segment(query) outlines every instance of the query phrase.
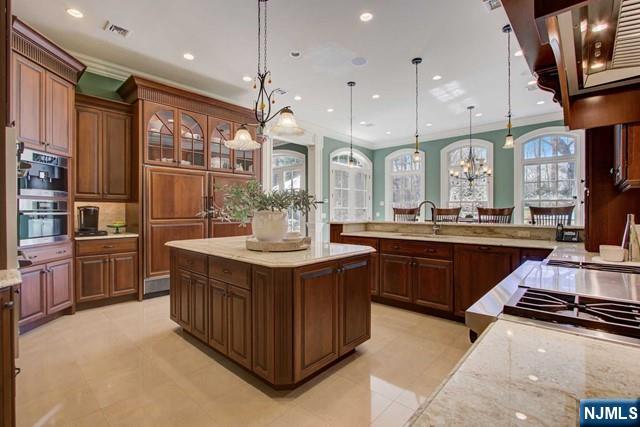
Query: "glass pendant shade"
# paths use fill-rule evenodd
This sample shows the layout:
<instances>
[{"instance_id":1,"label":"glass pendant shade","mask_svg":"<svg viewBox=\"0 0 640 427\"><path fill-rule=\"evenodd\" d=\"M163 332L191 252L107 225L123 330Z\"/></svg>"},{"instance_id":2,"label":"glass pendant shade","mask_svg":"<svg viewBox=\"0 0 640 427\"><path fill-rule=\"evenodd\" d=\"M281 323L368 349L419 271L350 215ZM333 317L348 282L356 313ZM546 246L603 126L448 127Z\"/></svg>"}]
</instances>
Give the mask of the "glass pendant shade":
<instances>
[{"instance_id":1,"label":"glass pendant shade","mask_svg":"<svg viewBox=\"0 0 640 427\"><path fill-rule=\"evenodd\" d=\"M514 139L512 134L511 136L510 132L506 137L505 139L505 143L502 148L505 149L513 149L514 147Z\"/></svg>"},{"instance_id":2,"label":"glass pendant shade","mask_svg":"<svg viewBox=\"0 0 640 427\"><path fill-rule=\"evenodd\" d=\"M233 140L225 140L224 144L227 148L235 150L244 151L256 150L261 148L261 144L254 140L251 135L247 129L243 124L237 131Z\"/></svg>"},{"instance_id":3,"label":"glass pendant shade","mask_svg":"<svg viewBox=\"0 0 640 427\"><path fill-rule=\"evenodd\" d=\"M417 163L418 162L420 162L421 158L420 152L416 150L413 155L413 161Z\"/></svg>"},{"instance_id":4,"label":"glass pendant shade","mask_svg":"<svg viewBox=\"0 0 640 427\"><path fill-rule=\"evenodd\" d=\"M279 115L277 123L271 128L271 132L277 135L288 135L299 136L304 134L304 130L298 126L294 115L292 110L288 108L284 108Z\"/></svg>"}]
</instances>

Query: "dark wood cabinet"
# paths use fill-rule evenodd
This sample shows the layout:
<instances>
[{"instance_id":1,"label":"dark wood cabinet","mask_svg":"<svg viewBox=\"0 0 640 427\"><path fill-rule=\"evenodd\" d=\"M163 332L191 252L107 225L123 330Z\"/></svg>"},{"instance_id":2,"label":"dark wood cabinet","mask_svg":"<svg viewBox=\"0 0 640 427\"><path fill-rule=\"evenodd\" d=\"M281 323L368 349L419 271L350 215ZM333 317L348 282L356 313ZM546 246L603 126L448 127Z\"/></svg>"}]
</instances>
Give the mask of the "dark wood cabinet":
<instances>
[{"instance_id":1,"label":"dark wood cabinet","mask_svg":"<svg viewBox=\"0 0 640 427\"><path fill-rule=\"evenodd\" d=\"M521 248L520 251L520 265L527 261L543 261L551 254L552 250L547 249L531 248Z\"/></svg>"},{"instance_id":2,"label":"dark wood cabinet","mask_svg":"<svg viewBox=\"0 0 640 427\"><path fill-rule=\"evenodd\" d=\"M9 427L16 425L15 410L16 387L15 382L15 342L16 338L15 321L15 312L18 308L15 306L14 287L0 288L0 347L2 350L0 353L0 425Z\"/></svg>"},{"instance_id":3,"label":"dark wood cabinet","mask_svg":"<svg viewBox=\"0 0 640 427\"><path fill-rule=\"evenodd\" d=\"M476 245L455 245L454 256L455 272L454 276L455 298L454 311L456 315L464 316L464 312L468 308L513 271L519 264L519 250L514 248Z\"/></svg>"},{"instance_id":4,"label":"dark wood cabinet","mask_svg":"<svg viewBox=\"0 0 640 427\"><path fill-rule=\"evenodd\" d=\"M174 166L178 165L176 134L176 123L179 111L175 108L146 101L143 102L144 159L145 163L159 165Z\"/></svg>"},{"instance_id":5,"label":"dark wood cabinet","mask_svg":"<svg viewBox=\"0 0 640 427\"><path fill-rule=\"evenodd\" d=\"M367 246L371 246L379 252L380 240L376 238L361 237L353 236L340 236L339 243L348 244ZM372 276L370 290L371 288L371 295L379 295L380 289L379 255L377 252L372 255L372 267L371 272ZM332 237L331 239L332 243L334 241ZM332 224L332 230L334 225Z\"/></svg>"},{"instance_id":6,"label":"dark wood cabinet","mask_svg":"<svg viewBox=\"0 0 640 427\"><path fill-rule=\"evenodd\" d=\"M52 314L72 306L74 297L73 292L73 259L67 259L47 264L47 271L48 275L47 280L47 314Z\"/></svg>"},{"instance_id":7,"label":"dark wood cabinet","mask_svg":"<svg viewBox=\"0 0 640 427\"><path fill-rule=\"evenodd\" d=\"M71 152L73 133L73 111L75 91L74 85L52 73L47 72L45 82L45 112L46 136L45 140L47 152L53 153L65 156L71 156Z\"/></svg>"},{"instance_id":8,"label":"dark wood cabinet","mask_svg":"<svg viewBox=\"0 0 640 427\"><path fill-rule=\"evenodd\" d=\"M412 257L397 255L392 255L384 253L380 255L380 296L391 299L404 302L410 302L412 297L411 281L412 277L413 261Z\"/></svg>"},{"instance_id":9,"label":"dark wood cabinet","mask_svg":"<svg viewBox=\"0 0 640 427\"><path fill-rule=\"evenodd\" d=\"M207 156L206 141L206 135L207 117L201 114L183 111L179 111L179 130L180 142L179 140L180 161L179 166L188 168L203 169L207 168L206 160Z\"/></svg>"},{"instance_id":10,"label":"dark wood cabinet","mask_svg":"<svg viewBox=\"0 0 640 427\"><path fill-rule=\"evenodd\" d=\"M615 127L614 150L614 167L613 169L614 181L619 190L624 191L631 189L640 188L640 123L633 123L635 124L619 125Z\"/></svg>"},{"instance_id":11,"label":"dark wood cabinet","mask_svg":"<svg viewBox=\"0 0 640 427\"><path fill-rule=\"evenodd\" d=\"M252 367L252 314L251 291L235 286L228 285L227 294L228 299L227 306L228 332L228 356L235 361L249 369Z\"/></svg>"},{"instance_id":12,"label":"dark wood cabinet","mask_svg":"<svg viewBox=\"0 0 640 427\"><path fill-rule=\"evenodd\" d=\"M214 280L209 280L208 308L209 312L209 316L208 337L207 341L211 347L224 354L228 354L228 344L227 335L228 331L227 300L227 284Z\"/></svg>"},{"instance_id":13,"label":"dark wood cabinet","mask_svg":"<svg viewBox=\"0 0 640 427\"><path fill-rule=\"evenodd\" d=\"M195 274L191 274L189 283L190 289L190 299L191 305L190 309L191 325L190 332L195 336L203 341L207 341L207 296L208 278Z\"/></svg>"},{"instance_id":14,"label":"dark wood cabinet","mask_svg":"<svg viewBox=\"0 0 640 427\"><path fill-rule=\"evenodd\" d=\"M412 302L418 305L427 307L442 311L449 312L453 311L453 262L445 260L419 258L415 258L413 262L412 291Z\"/></svg>"},{"instance_id":15,"label":"dark wood cabinet","mask_svg":"<svg viewBox=\"0 0 640 427\"><path fill-rule=\"evenodd\" d=\"M42 319L46 316L46 266L36 266L27 268L21 270L22 279L20 303L20 323L21 325Z\"/></svg>"},{"instance_id":16,"label":"dark wood cabinet","mask_svg":"<svg viewBox=\"0 0 640 427\"><path fill-rule=\"evenodd\" d=\"M131 121L130 106L114 101L109 101L84 95L79 95L76 102L76 146L75 151L76 175L76 200L128 201L131 197L131 161L132 157L131 136L132 128Z\"/></svg>"},{"instance_id":17,"label":"dark wood cabinet","mask_svg":"<svg viewBox=\"0 0 640 427\"><path fill-rule=\"evenodd\" d=\"M137 253L122 253L109 256L109 288L110 296L119 296L137 293L138 287L138 258Z\"/></svg>"},{"instance_id":18,"label":"dark wood cabinet","mask_svg":"<svg viewBox=\"0 0 640 427\"><path fill-rule=\"evenodd\" d=\"M21 270L22 278L20 305L20 326L22 327L73 306L74 297L73 284L73 260L69 258L27 268Z\"/></svg>"},{"instance_id":19,"label":"dark wood cabinet","mask_svg":"<svg viewBox=\"0 0 640 427\"><path fill-rule=\"evenodd\" d=\"M108 267L109 255L99 255L95 256L78 257L76 260L76 299L78 303L108 298L109 294L109 271Z\"/></svg>"},{"instance_id":20,"label":"dark wood cabinet","mask_svg":"<svg viewBox=\"0 0 640 427\"><path fill-rule=\"evenodd\" d=\"M233 151L224 145L224 140L229 140L234 138L234 126L233 122L226 120L218 119L214 117L209 117L208 121L209 145L209 170L233 173L234 167Z\"/></svg>"},{"instance_id":21,"label":"dark wood cabinet","mask_svg":"<svg viewBox=\"0 0 640 427\"><path fill-rule=\"evenodd\" d=\"M370 327L371 319L370 286L366 285L372 277L371 271L372 267L371 258L367 257L343 263L338 267L339 279L340 303L340 319L339 323L340 333L340 345L339 354L343 355L353 350L359 345L369 339L371 335Z\"/></svg>"}]
</instances>

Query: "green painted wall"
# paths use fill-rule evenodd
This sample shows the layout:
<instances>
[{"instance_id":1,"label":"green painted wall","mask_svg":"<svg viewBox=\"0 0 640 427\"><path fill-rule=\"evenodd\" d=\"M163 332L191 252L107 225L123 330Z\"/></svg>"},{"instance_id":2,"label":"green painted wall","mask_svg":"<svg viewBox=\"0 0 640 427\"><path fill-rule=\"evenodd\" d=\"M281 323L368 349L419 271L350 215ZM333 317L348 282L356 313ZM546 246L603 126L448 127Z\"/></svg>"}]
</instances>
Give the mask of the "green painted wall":
<instances>
[{"instance_id":1,"label":"green painted wall","mask_svg":"<svg viewBox=\"0 0 640 427\"><path fill-rule=\"evenodd\" d=\"M287 150L292 151L303 154L305 157L305 170L308 176L309 169L308 158L308 147L303 145L295 144L291 143L287 143L278 146L273 149L273 151L283 150ZM305 175L305 189L308 190L308 186L309 178Z\"/></svg>"},{"instance_id":2,"label":"green painted wall","mask_svg":"<svg viewBox=\"0 0 640 427\"><path fill-rule=\"evenodd\" d=\"M123 82L119 80L95 74L88 72L84 72L76 87L76 91L83 94L117 100L121 100L121 98L117 92L117 90Z\"/></svg>"},{"instance_id":3,"label":"green painted wall","mask_svg":"<svg viewBox=\"0 0 640 427\"><path fill-rule=\"evenodd\" d=\"M493 206L498 207L509 207L514 205L514 150L506 150L501 148L504 143L505 129L474 134L474 139L482 139L494 143L494 197ZM468 139L468 135L453 137L420 143L420 149L425 152L426 160L426 198L440 204L440 151L448 145L461 140ZM412 144L376 150L373 153L373 219L384 220L385 206L380 206L380 202L384 202L385 198L385 157L392 152L404 148L413 148ZM549 122L526 126L515 127L512 131L515 138L539 128L564 125L563 121ZM328 179L325 186L328 190Z\"/></svg>"}]
</instances>

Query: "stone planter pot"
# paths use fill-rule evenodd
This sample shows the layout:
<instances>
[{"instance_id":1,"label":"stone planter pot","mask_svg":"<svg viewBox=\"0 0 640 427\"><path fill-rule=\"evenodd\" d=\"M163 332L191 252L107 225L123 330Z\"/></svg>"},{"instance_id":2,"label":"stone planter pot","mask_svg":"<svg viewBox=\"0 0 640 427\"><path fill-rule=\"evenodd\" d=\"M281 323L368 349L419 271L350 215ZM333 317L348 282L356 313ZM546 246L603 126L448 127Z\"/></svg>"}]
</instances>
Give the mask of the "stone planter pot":
<instances>
[{"instance_id":1,"label":"stone planter pot","mask_svg":"<svg viewBox=\"0 0 640 427\"><path fill-rule=\"evenodd\" d=\"M282 241L288 229L287 218L287 212L271 211L257 211L252 218L252 227L253 233L257 240L262 241Z\"/></svg>"}]
</instances>

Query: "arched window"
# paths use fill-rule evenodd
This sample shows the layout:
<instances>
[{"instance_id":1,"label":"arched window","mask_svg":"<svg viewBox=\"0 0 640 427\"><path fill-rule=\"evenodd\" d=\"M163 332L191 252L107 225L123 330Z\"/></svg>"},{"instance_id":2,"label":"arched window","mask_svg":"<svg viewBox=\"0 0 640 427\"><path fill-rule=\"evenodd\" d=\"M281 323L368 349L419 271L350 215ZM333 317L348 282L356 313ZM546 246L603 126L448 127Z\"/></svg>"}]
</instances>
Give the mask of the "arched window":
<instances>
[{"instance_id":1,"label":"arched window","mask_svg":"<svg viewBox=\"0 0 640 427\"><path fill-rule=\"evenodd\" d=\"M331 221L359 221L371 219L372 169L371 161L359 151L354 150L355 165L349 166L349 149L341 149L333 152L330 157L330 215Z\"/></svg>"},{"instance_id":2,"label":"arched window","mask_svg":"<svg viewBox=\"0 0 640 427\"><path fill-rule=\"evenodd\" d=\"M462 140L444 147L441 152L441 206L446 207L462 207L460 217L477 218L477 207L493 207L493 178L487 178L476 181L470 186L468 181L450 177L450 171L459 172L459 176L463 175L461 163L469 157L469 140ZM488 141L477 139L472 139L471 144L476 159L483 159L487 168L494 169L493 160L493 144Z\"/></svg>"},{"instance_id":3,"label":"arched window","mask_svg":"<svg viewBox=\"0 0 640 427\"><path fill-rule=\"evenodd\" d=\"M306 189L305 177L306 177L305 155L301 153L289 150L282 150L274 149L272 156L272 190L295 190ZM301 231L301 227L303 216L302 212L289 209L288 213L289 231Z\"/></svg>"},{"instance_id":4,"label":"arched window","mask_svg":"<svg viewBox=\"0 0 640 427\"><path fill-rule=\"evenodd\" d=\"M553 207L575 205L573 222L579 224L583 222L583 210L579 198L582 193L583 185L581 181L583 170L583 131L568 132L565 127L552 127L537 130L524 135L516 140L514 146L515 150L514 155L516 222L529 223L531 219L529 206Z\"/></svg>"},{"instance_id":5,"label":"arched window","mask_svg":"<svg viewBox=\"0 0 640 427\"><path fill-rule=\"evenodd\" d=\"M416 207L425 199L425 157L424 152L420 152L420 160L416 162L413 158L414 149L402 149L393 152L386 156L385 161L385 214L387 220L393 220L393 208L407 208Z\"/></svg>"}]
</instances>

